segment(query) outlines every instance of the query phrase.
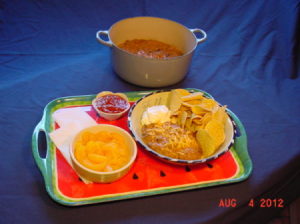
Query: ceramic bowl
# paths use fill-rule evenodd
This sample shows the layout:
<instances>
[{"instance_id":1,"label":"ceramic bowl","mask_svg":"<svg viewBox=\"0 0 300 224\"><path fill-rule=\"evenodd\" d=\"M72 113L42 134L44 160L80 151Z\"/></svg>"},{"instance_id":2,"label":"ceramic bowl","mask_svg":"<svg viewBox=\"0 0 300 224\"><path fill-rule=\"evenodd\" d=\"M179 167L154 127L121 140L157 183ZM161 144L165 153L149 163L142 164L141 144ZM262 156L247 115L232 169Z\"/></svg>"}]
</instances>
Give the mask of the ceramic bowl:
<instances>
[{"instance_id":1,"label":"ceramic bowl","mask_svg":"<svg viewBox=\"0 0 300 224\"><path fill-rule=\"evenodd\" d=\"M206 162L217 158L230 149L234 142L235 130L235 125L230 116L229 115L225 125L225 133L226 137L224 143L218 148L214 154L206 158L195 160L185 160L172 158L161 154L152 149L144 143L141 136L142 136L141 130L142 126L141 121L143 112L149 107L157 105L167 105L169 93L169 91L157 91L159 92L154 92L147 95L142 98L135 103L131 108L128 115L128 125L130 130L136 141L140 143L145 149L156 157L166 162L181 165L185 165L198 164Z\"/></svg>"},{"instance_id":2,"label":"ceramic bowl","mask_svg":"<svg viewBox=\"0 0 300 224\"><path fill-rule=\"evenodd\" d=\"M201 43L207 39L207 34L200 28L190 29L181 24L171 20L154 17L134 17L121 20L112 25L109 30L101 30L96 33L96 39L103 45L110 47L111 51L112 65L115 72L123 79L129 82L140 86L151 87L160 87L174 84L182 80L188 72L194 52L198 44ZM131 40L134 39L156 40L174 46L184 54L181 56L173 57L162 59L148 58L135 54L130 53L118 47L119 45L127 40ZM200 34L201 38L196 38L196 33Z\"/></svg>"},{"instance_id":3,"label":"ceramic bowl","mask_svg":"<svg viewBox=\"0 0 300 224\"><path fill-rule=\"evenodd\" d=\"M132 137L128 132L121 128L116 126L105 124L101 124L92 126L82 130L75 136L71 144L70 151L71 158L72 164L76 172L82 177L89 181L99 183L108 183L113 182L121 178L128 173L134 162L136 158L137 154L137 148L136 143ZM79 163L75 157L74 152L74 145L77 140L82 133L87 131L90 132L107 131L114 132L120 134L125 137L125 139L129 147L131 153L129 162L121 168L110 172L101 172L92 170L86 167Z\"/></svg>"},{"instance_id":4,"label":"ceramic bowl","mask_svg":"<svg viewBox=\"0 0 300 224\"><path fill-rule=\"evenodd\" d=\"M99 115L100 116L107 120L111 121L116 120L123 116L126 112L127 113L130 108L130 104L128 99L125 94L113 93L109 92L108 94L112 94L117 95L121 97L126 100L127 104L127 108L123 111L118 113L107 113L100 110L99 111L96 105L95 106L95 101L96 101L98 97L105 96L106 94L101 95L98 94L94 100L92 101L92 105L93 107Z\"/></svg>"}]
</instances>

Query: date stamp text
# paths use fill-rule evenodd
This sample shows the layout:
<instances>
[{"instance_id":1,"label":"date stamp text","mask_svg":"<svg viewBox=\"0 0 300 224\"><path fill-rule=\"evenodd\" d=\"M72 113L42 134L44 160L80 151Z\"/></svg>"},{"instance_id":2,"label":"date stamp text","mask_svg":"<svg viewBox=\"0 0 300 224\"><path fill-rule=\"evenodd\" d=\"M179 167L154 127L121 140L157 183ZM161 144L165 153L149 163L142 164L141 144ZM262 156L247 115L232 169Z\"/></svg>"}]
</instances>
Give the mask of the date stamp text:
<instances>
[{"instance_id":1,"label":"date stamp text","mask_svg":"<svg viewBox=\"0 0 300 224\"><path fill-rule=\"evenodd\" d=\"M280 198L261 198L259 199L250 199L248 202L248 206L251 207L270 208L284 208L284 199ZM238 206L238 200L235 198L221 198L219 202L218 207L222 207L226 208L233 207L233 208Z\"/></svg>"}]
</instances>

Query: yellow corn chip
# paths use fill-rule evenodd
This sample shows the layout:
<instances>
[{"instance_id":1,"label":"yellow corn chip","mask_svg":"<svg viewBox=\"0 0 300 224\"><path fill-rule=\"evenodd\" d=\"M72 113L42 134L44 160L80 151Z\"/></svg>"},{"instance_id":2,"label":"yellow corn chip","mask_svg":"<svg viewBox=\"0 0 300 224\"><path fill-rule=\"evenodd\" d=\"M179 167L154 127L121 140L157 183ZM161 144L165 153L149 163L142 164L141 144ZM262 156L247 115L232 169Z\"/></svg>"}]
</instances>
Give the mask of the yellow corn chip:
<instances>
[{"instance_id":1,"label":"yellow corn chip","mask_svg":"<svg viewBox=\"0 0 300 224\"><path fill-rule=\"evenodd\" d=\"M193 117L192 122L198 125L201 125L202 123L201 119L202 121L202 119L197 117L195 118L194 119Z\"/></svg>"},{"instance_id":2,"label":"yellow corn chip","mask_svg":"<svg viewBox=\"0 0 300 224\"><path fill-rule=\"evenodd\" d=\"M192 105L186 102L182 102L182 106L184 106L190 108L194 105Z\"/></svg>"},{"instance_id":3,"label":"yellow corn chip","mask_svg":"<svg viewBox=\"0 0 300 224\"><path fill-rule=\"evenodd\" d=\"M186 96L191 94L190 93L188 90L184 89L176 89L174 90L182 96Z\"/></svg>"},{"instance_id":4,"label":"yellow corn chip","mask_svg":"<svg viewBox=\"0 0 300 224\"><path fill-rule=\"evenodd\" d=\"M183 128L185 125L187 117L187 112L186 111L182 111L179 117L180 124L179 125Z\"/></svg>"},{"instance_id":5,"label":"yellow corn chip","mask_svg":"<svg viewBox=\"0 0 300 224\"><path fill-rule=\"evenodd\" d=\"M179 110L172 112L171 116L178 116L180 112L180 110Z\"/></svg>"},{"instance_id":6,"label":"yellow corn chip","mask_svg":"<svg viewBox=\"0 0 300 224\"><path fill-rule=\"evenodd\" d=\"M215 144L213 139L207 131L203 129L198 129L196 136L197 141L202 150L203 156L205 158L211 156L215 151Z\"/></svg>"},{"instance_id":7,"label":"yellow corn chip","mask_svg":"<svg viewBox=\"0 0 300 224\"><path fill-rule=\"evenodd\" d=\"M212 118L215 120L217 120L224 124L225 124L227 117L228 116L226 112L226 107L228 106L221 106L223 107L219 107L212 115Z\"/></svg>"},{"instance_id":8,"label":"yellow corn chip","mask_svg":"<svg viewBox=\"0 0 300 224\"><path fill-rule=\"evenodd\" d=\"M199 100L202 100L203 98L203 93L199 92L194 92L196 93L192 93L188 95L184 96L183 96L180 98L184 101Z\"/></svg>"},{"instance_id":9,"label":"yellow corn chip","mask_svg":"<svg viewBox=\"0 0 300 224\"><path fill-rule=\"evenodd\" d=\"M190 131L192 132L196 132L198 127L197 124L193 123L192 122Z\"/></svg>"},{"instance_id":10,"label":"yellow corn chip","mask_svg":"<svg viewBox=\"0 0 300 224\"><path fill-rule=\"evenodd\" d=\"M207 113L202 117L201 122L204 127L205 127L207 123L211 120L212 115L209 113Z\"/></svg>"},{"instance_id":11,"label":"yellow corn chip","mask_svg":"<svg viewBox=\"0 0 300 224\"><path fill-rule=\"evenodd\" d=\"M218 107L218 103L215 100L211 99L204 98L199 106L200 106L204 109L208 111L213 111L217 110L219 106Z\"/></svg>"},{"instance_id":12,"label":"yellow corn chip","mask_svg":"<svg viewBox=\"0 0 300 224\"><path fill-rule=\"evenodd\" d=\"M200 100L191 100L189 101L184 101L187 103L193 106L193 105L197 105L201 104L202 101Z\"/></svg>"},{"instance_id":13,"label":"yellow corn chip","mask_svg":"<svg viewBox=\"0 0 300 224\"><path fill-rule=\"evenodd\" d=\"M193 114L191 110L186 110L187 114L187 117L192 117L192 113Z\"/></svg>"},{"instance_id":14,"label":"yellow corn chip","mask_svg":"<svg viewBox=\"0 0 300 224\"><path fill-rule=\"evenodd\" d=\"M198 105L195 105L191 107L193 113L198 115L202 115L208 112L206 111L208 110L203 109L202 107Z\"/></svg>"},{"instance_id":15,"label":"yellow corn chip","mask_svg":"<svg viewBox=\"0 0 300 224\"><path fill-rule=\"evenodd\" d=\"M178 109L181 111L189 111L191 109L188 107L183 105Z\"/></svg>"},{"instance_id":16,"label":"yellow corn chip","mask_svg":"<svg viewBox=\"0 0 300 224\"><path fill-rule=\"evenodd\" d=\"M178 120L178 117L176 116L172 116L171 119L171 123L176 124Z\"/></svg>"},{"instance_id":17,"label":"yellow corn chip","mask_svg":"<svg viewBox=\"0 0 300 224\"><path fill-rule=\"evenodd\" d=\"M177 111L181 106L182 102L180 94L177 91L173 90L172 90L169 95L168 102L168 106L171 112Z\"/></svg>"},{"instance_id":18,"label":"yellow corn chip","mask_svg":"<svg viewBox=\"0 0 300 224\"><path fill-rule=\"evenodd\" d=\"M191 118L187 118L186 120L185 127L188 131L189 129L190 131L192 123L192 119Z\"/></svg>"},{"instance_id":19,"label":"yellow corn chip","mask_svg":"<svg viewBox=\"0 0 300 224\"><path fill-rule=\"evenodd\" d=\"M214 141L215 143L216 148L217 148L224 142L225 138L225 132L223 123L217 120L210 120L205 127L205 129L210 135Z\"/></svg>"},{"instance_id":20,"label":"yellow corn chip","mask_svg":"<svg viewBox=\"0 0 300 224\"><path fill-rule=\"evenodd\" d=\"M193 113L191 115L191 120L196 123L199 124L201 123L202 115L198 115Z\"/></svg>"}]
</instances>

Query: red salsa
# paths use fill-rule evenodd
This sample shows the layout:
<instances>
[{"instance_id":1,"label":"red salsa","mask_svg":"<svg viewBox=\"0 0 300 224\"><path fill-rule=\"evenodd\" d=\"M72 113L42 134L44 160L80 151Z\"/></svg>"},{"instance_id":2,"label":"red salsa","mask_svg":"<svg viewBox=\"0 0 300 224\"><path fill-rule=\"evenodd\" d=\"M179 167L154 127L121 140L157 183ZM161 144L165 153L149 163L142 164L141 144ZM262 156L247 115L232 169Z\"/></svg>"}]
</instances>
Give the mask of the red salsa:
<instances>
[{"instance_id":1,"label":"red salsa","mask_svg":"<svg viewBox=\"0 0 300 224\"><path fill-rule=\"evenodd\" d=\"M126 100L119 96L117 95L109 94L100 97L96 99L95 104L95 105L97 108L99 110L106 113L118 113L123 111L127 109L128 105L128 103Z\"/></svg>"}]
</instances>

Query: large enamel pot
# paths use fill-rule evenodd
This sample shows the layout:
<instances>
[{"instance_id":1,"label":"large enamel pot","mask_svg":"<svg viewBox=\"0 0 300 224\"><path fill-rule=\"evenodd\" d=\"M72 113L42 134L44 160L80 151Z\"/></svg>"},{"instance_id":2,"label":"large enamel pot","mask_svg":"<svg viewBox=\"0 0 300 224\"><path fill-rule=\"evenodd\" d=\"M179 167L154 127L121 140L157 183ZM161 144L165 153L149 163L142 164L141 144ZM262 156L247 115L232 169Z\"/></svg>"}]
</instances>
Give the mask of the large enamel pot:
<instances>
[{"instance_id":1,"label":"large enamel pot","mask_svg":"<svg viewBox=\"0 0 300 224\"><path fill-rule=\"evenodd\" d=\"M116 73L123 79L129 82L140 86L151 87L160 87L172 85L182 80L188 72L192 59L193 54L198 44L206 40L207 36L203 30L197 28L195 29L189 29L181 24L170 20L154 17L134 17L122 20L112 25L109 30L101 30L96 33L96 37L99 42L111 48L112 60L112 66ZM118 47L119 44L131 39L148 39L157 40L174 46L183 52L183 55L175 57L163 59L148 58L130 53ZM199 38L196 37L195 33L199 33L203 36Z\"/></svg>"}]
</instances>

